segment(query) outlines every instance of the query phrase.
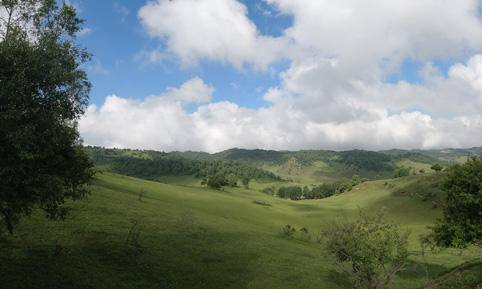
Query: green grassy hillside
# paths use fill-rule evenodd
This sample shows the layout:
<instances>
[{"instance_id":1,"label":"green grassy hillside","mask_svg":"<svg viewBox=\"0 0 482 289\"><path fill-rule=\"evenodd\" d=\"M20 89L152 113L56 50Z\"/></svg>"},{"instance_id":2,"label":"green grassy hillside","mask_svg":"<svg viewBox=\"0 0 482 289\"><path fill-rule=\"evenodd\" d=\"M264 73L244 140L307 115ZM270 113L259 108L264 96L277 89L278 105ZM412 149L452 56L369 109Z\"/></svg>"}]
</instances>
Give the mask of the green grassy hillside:
<instances>
[{"instance_id":1,"label":"green grassy hillside","mask_svg":"<svg viewBox=\"0 0 482 289\"><path fill-rule=\"evenodd\" d=\"M344 278L337 274L328 255L317 241L320 230L336 218L350 218L358 215L358 208L374 211L386 206L389 217L412 231L410 246L413 255L408 270L396 280L396 288L423 288L429 280L452 267L482 255L481 249L471 248L463 252L448 250L434 256L420 254L418 238L441 212L428 203L406 195L394 194L394 190L410 183L414 177L391 180L391 186L385 185L385 180L362 183L349 193L321 200L296 202L277 198L251 190L238 188L219 191L196 187L157 183L109 173L99 174L92 188L92 194L87 200L71 203L72 209L70 218L63 222L46 221L40 213L22 222L15 236L0 241L0 288L40 288L44 289L67 288L248 288L347 288ZM309 229L308 235L297 232L292 238L281 235L281 228L286 224ZM138 233L138 243L133 239ZM139 225L132 230L134 222Z\"/></svg>"},{"instance_id":2,"label":"green grassy hillside","mask_svg":"<svg viewBox=\"0 0 482 289\"><path fill-rule=\"evenodd\" d=\"M396 149L378 152L359 150L344 151L310 150L292 151L252 150L235 148L212 154L201 152L173 152L169 153L145 150L113 149L108 149L97 147L86 147L85 150L94 161L97 167L117 173L148 179L161 181L174 180L174 184L178 183L173 176L195 176L199 179L215 172L221 172L258 179L263 178L274 178L274 174L289 182L310 185L337 181L351 178L356 175L373 180L393 177L400 167L410 168L410 173L431 172L430 166L437 163L447 166L455 162L462 162L466 160L468 155L482 155L482 148L433 150L400 150Z\"/></svg>"}]
</instances>

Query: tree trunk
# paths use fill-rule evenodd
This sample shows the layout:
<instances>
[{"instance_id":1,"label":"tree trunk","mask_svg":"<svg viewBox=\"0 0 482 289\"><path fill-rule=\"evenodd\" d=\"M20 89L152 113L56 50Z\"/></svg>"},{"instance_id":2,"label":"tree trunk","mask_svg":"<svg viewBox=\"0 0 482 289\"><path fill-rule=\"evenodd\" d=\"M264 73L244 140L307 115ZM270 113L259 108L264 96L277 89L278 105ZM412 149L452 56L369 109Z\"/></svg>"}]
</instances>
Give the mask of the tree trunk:
<instances>
[{"instance_id":1,"label":"tree trunk","mask_svg":"<svg viewBox=\"0 0 482 289\"><path fill-rule=\"evenodd\" d=\"M13 221L10 214L7 209L2 209L1 211L5 225L10 234L13 234Z\"/></svg>"},{"instance_id":2,"label":"tree trunk","mask_svg":"<svg viewBox=\"0 0 482 289\"><path fill-rule=\"evenodd\" d=\"M7 21L5 37L4 41L7 41L11 27L11 23L14 9L13 5L9 7L5 7L8 12L8 21Z\"/></svg>"}]
</instances>

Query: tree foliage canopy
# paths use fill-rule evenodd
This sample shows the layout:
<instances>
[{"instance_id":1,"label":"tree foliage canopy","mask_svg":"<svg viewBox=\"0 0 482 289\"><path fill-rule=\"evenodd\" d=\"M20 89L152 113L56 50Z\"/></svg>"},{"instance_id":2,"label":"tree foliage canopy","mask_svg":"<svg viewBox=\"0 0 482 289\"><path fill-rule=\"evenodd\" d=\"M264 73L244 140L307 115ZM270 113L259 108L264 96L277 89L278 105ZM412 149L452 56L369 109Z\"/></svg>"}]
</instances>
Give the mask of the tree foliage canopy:
<instances>
[{"instance_id":1,"label":"tree foliage canopy","mask_svg":"<svg viewBox=\"0 0 482 289\"><path fill-rule=\"evenodd\" d=\"M445 247L464 247L470 244L479 244L482 240L482 158L476 157L471 157L466 163L454 165L446 170L445 179L442 184L442 188L447 194L446 203L443 218L437 222L433 228L433 232L432 236L437 245Z\"/></svg>"},{"instance_id":2,"label":"tree foliage canopy","mask_svg":"<svg viewBox=\"0 0 482 289\"><path fill-rule=\"evenodd\" d=\"M431 169L437 172L441 171L443 168L440 164L439 165L438 163L433 165L432 164Z\"/></svg>"},{"instance_id":3,"label":"tree foliage canopy","mask_svg":"<svg viewBox=\"0 0 482 289\"><path fill-rule=\"evenodd\" d=\"M87 104L90 87L86 74L80 67L91 57L86 51L75 44L75 34L79 31L82 20L78 18L73 7L65 4L58 6L55 0L0 0L0 9L4 11L0 17L0 160L0 219L11 233L21 216L30 214L35 206L39 206L46 211L48 216L54 218L63 217L67 211L63 204L66 197L75 199L83 197L87 192L85 185L93 176L92 165L81 148L76 122Z\"/></svg>"},{"instance_id":4,"label":"tree foliage canopy","mask_svg":"<svg viewBox=\"0 0 482 289\"><path fill-rule=\"evenodd\" d=\"M112 149L107 149L96 147L86 147L85 149L95 164L109 169L116 173L147 179L156 180L163 176L179 176L192 175L199 178L211 178L217 176L223 176L228 179L232 179L231 182L244 179L248 181L251 179L264 179L279 180L278 176L255 165L244 162L228 160L196 159L192 159L184 157L176 153L169 153L150 151L139 151Z\"/></svg>"},{"instance_id":5,"label":"tree foliage canopy","mask_svg":"<svg viewBox=\"0 0 482 289\"><path fill-rule=\"evenodd\" d=\"M382 212L372 216L361 212L359 218L353 221L336 223L323 233L326 238L326 245L329 252L333 255L338 266L351 282L354 288L361 289L376 289L389 288L396 274L405 268L408 256L407 243L408 237L408 233L403 231L395 224L388 222Z\"/></svg>"}]
</instances>

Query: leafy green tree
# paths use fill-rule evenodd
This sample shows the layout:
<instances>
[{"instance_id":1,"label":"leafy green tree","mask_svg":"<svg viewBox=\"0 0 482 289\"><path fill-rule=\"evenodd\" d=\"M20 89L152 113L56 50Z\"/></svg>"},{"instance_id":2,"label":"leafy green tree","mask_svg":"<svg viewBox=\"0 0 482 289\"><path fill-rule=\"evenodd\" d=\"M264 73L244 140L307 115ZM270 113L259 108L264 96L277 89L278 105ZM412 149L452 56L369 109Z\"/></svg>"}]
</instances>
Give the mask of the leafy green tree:
<instances>
[{"instance_id":1,"label":"leafy green tree","mask_svg":"<svg viewBox=\"0 0 482 289\"><path fill-rule=\"evenodd\" d=\"M224 175L216 175L208 178L206 182L207 186L214 189L220 189L225 186L228 185L229 185L229 181L227 179Z\"/></svg>"},{"instance_id":2,"label":"leafy green tree","mask_svg":"<svg viewBox=\"0 0 482 289\"><path fill-rule=\"evenodd\" d=\"M0 220L11 233L21 217L31 214L35 207L43 208L49 218L64 218L67 212L64 202L66 198L77 199L84 197L88 192L86 185L93 176L92 164L82 149L77 128L77 120L84 111L87 104L90 85L81 65L89 60L90 54L75 44L75 34L79 31L82 20L78 18L74 7L64 4L59 6L55 0L0 0L0 9L4 12L0 18Z\"/></svg>"},{"instance_id":3,"label":"leafy green tree","mask_svg":"<svg viewBox=\"0 0 482 289\"><path fill-rule=\"evenodd\" d=\"M395 171L394 176L396 178L409 176L410 174L411 169L410 167L400 166L401 167L397 167Z\"/></svg>"},{"instance_id":4,"label":"leafy green tree","mask_svg":"<svg viewBox=\"0 0 482 289\"><path fill-rule=\"evenodd\" d=\"M249 187L250 178L248 177L243 177L241 180L242 184L244 187L244 188L248 189Z\"/></svg>"},{"instance_id":5,"label":"leafy green tree","mask_svg":"<svg viewBox=\"0 0 482 289\"><path fill-rule=\"evenodd\" d=\"M435 164L431 166L431 169L437 172L439 172L444 168L439 164Z\"/></svg>"},{"instance_id":6,"label":"leafy green tree","mask_svg":"<svg viewBox=\"0 0 482 289\"><path fill-rule=\"evenodd\" d=\"M336 193L336 187L338 187L334 184L329 184L323 183L323 184L313 187L309 195L306 196L306 198L311 199L318 199L330 197Z\"/></svg>"},{"instance_id":7,"label":"leafy green tree","mask_svg":"<svg viewBox=\"0 0 482 289\"><path fill-rule=\"evenodd\" d=\"M366 151L360 150L354 150L341 152L339 154L340 157L339 162L358 170L369 170L379 172L388 171L392 170L391 160L390 156L377 152Z\"/></svg>"},{"instance_id":8,"label":"leafy green tree","mask_svg":"<svg viewBox=\"0 0 482 289\"><path fill-rule=\"evenodd\" d=\"M353 187L353 183L350 181L340 181L332 184L332 185L335 189L335 194L340 194L342 193L351 191Z\"/></svg>"},{"instance_id":9,"label":"leafy green tree","mask_svg":"<svg viewBox=\"0 0 482 289\"><path fill-rule=\"evenodd\" d=\"M448 168L441 188L447 193L446 202L443 218L438 221L432 229L431 236L438 246L463 248L470 244L481 244L482 240L482 158L478 157L473 157L463 164L458 164Z\"/></svg>"},{"instance_id":10,"label":"leafy green tree","mask_svg":"<svg viewBox=\"0 0 482 289\"><path fill-rule=\"evenodd\" d=\"M367 215L361 212L359 218L353 221L336 223L323 233L328 251L333 255L336 263L341 272L345 274L352 284L353 288L362 289L378 289L389 288L396 274L403 270L407 262L408 255L407 245L408 233L403 231L395 224L386 221L383 213L381 212L373 216Z\"/></svg>"},{"instance_id":11,"label":"leafy green tree","mask_svg":"<svg viewBox=\"0 0 482 289\"><path fill-rule=\"evenodd\" d=\"M278 196L282 198L288 198L292 200L299 200L302 198L303 194L302 188L298 186L291 186L287 187L282 187L278 189Z\"/></svg>"},{"instance_id":12,"label":"leafy green tree","mask_svg":"<svg viewBox=\"0 0 482 289\"><path fill-rule=\"evenodd\" d=\"M226 179L229 186L232 187L238 187L238 179L235 174L232 174L228 175Z\"/></svg>"},{"instance_id":13,"label":"leafy green tree","mask_svg":"<svg viewBox=\"0 0 482 289\"><path fill-rule=\"evenodd\" d=\"M355 186L365 181L363 178L358 175L353 175L351 179L351 182L353 186Z\"/></svg>"},{"instance_id":14,"label":"leafy green tree","mask_svg":"<svg viewBox=\"0 0 482 289\"><path fill-rule=\"evenodd\" d=\"M311 197L311 191L309 187L308 186L304 186L302 190L302 194L304 198L308 198Z\"/></svg>"}]
</instances>

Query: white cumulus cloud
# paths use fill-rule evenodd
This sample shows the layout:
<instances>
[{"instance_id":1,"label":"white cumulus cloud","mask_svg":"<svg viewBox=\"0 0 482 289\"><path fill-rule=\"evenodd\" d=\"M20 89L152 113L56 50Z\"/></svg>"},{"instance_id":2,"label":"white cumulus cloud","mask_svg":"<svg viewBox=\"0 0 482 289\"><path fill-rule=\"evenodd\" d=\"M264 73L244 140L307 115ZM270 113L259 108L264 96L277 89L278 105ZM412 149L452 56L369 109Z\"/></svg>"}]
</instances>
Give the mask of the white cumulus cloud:
<instances>
[{"instance_id":1,"label":"white cumulus cloud","mask_svg":"<svg viewBox=\"0 0 482 289\"><path fill-rule=\"evenodd\" d=\"M212 102L213 88L199 78L194 78L176 88L169 88L159 96L150 96L140 100L125 99L120 96L109 96L100 107L90 106L80 123L81 133L87 144L167 150L203 150L212 152L233 147L279 149L296 149L317 148L340 149L363 148L368 149L482 146L482 53L482 23L479 17L480 1L474 0L366 0L313 1L309 0L264 0L268 5L293 18L293 24L277 37L262 35L249 17L246 6L235 0L158 0L149 2L140 9L138 16L148 34L163 43L166 50L152 52L165 58L174 55L185 65L201 65L204 60L224 62L238 69L249 67L262 70L281 59L289 60L289 67L279 74L280 85L265 89L266 106L252 110L228 101ZM420 81L415 83L404 81L390 83L385 80L408 59L423 64L419 72ZM458 62L442 72L435 64L440 59ZM186 108L188 104L195 104L194 111Z\"/></svg>"},{"instance_id":2,"label":"white cumulus cloud","mask_svg":"<svg viewBox=\"0 0 482 289\"><path fill-rule=\"evenodd\" d=\"M228 63L240 68L246 65L251 65L260 69L264 69L280 56L283 40L267 36L263 36L258 33L257 28L247 15L247 7L235 0L179 0L173 1L160 0L149 2L141 8L138 14L141 22L152 37L165 40L169 51L178 56L186 66L196 64L202 59L217 60Z\"/></svg>"}]
</instances>

